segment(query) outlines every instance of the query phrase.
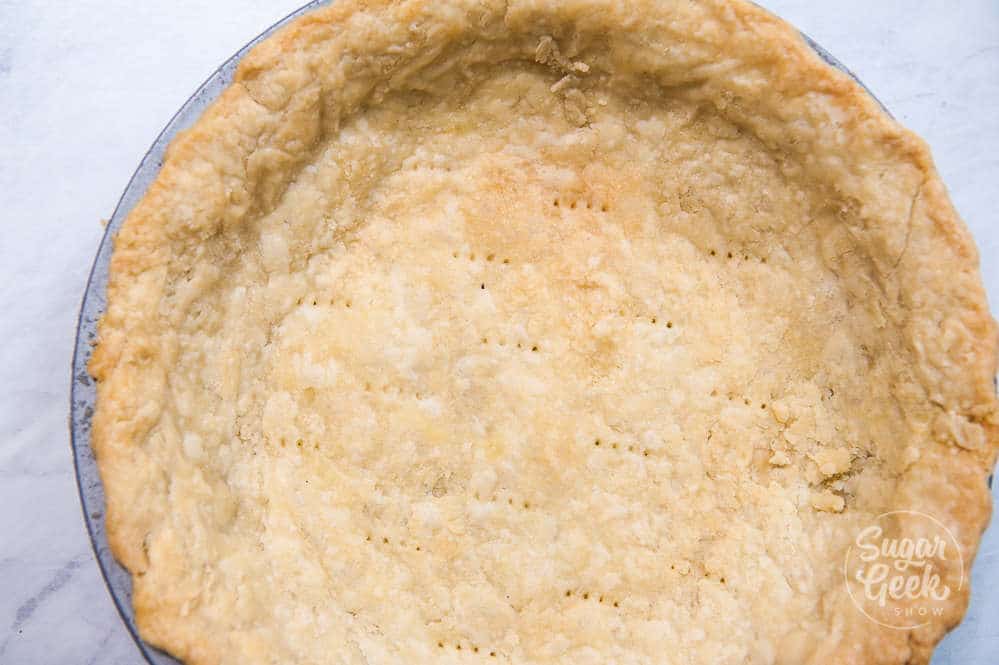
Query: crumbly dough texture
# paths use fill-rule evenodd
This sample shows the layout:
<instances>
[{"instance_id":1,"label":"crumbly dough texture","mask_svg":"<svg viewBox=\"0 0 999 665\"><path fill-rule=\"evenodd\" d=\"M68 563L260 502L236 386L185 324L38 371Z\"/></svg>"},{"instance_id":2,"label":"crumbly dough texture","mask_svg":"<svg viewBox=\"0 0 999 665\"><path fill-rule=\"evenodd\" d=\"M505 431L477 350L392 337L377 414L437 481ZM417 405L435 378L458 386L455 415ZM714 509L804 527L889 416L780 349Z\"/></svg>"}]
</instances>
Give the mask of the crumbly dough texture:
<instances>
[{"instance_id":1,"label":"crumbly dough texture","mask_svg":"<svg viewBox=\"0 0 999 665\"><path fill-rule=\"evenodd\" d=\"M922 663L967 606L967 584L938 617L917 631L890 630L865 619L849 600L842 577L843 553L860 527L892 508L925 511L949 527L962 546L966 570L943 569L945 583L966 574L991 508L985 480L997 452L996 330L987 310L973 243L950 203L924 143L890 119L852 80L822 63L789 26L746 1L414 0L399 2L340 0L291 24L247 55L231 88L171 145L161 173L116 236L105 312L90 369L100 383L93 437L107 496L107 527L114 553L133 574L135 615L143 638L193 665L276 663L526 663L825 664Z\"/></svg>"}]
</instances>

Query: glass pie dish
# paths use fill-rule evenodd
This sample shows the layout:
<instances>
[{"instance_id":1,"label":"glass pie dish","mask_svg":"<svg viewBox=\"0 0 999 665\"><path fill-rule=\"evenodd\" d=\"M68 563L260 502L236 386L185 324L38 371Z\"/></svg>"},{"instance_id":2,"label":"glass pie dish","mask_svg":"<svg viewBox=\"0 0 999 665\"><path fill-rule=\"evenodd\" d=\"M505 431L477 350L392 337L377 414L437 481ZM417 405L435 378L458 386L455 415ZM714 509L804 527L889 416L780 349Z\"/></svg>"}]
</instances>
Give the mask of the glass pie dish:
<instances>
[{"instance_id":1,"label":"glass pie dish","mask_svg":"<svg viewBox=\"0 0 999 665\"><path fill-rule=\"evenodd\" d=\"M91 419L94 411L95 387L86 370L98 322L105 308L105 293L112 247L112 240L133 207L159 172L167 146L180 131L191 125L231 82L235 70L243 56L258 42L295 17L326 3L318 1L309 4L273 26L241 50L210 77L177 113L157 139L134 174L120 201L108 226L92 270L80 314L73 365L72 398L72 443L84 515L97 557L112 596L129 630L149 663L176 663L173 659L143 643L138 634L132 609L131 583L128 572L114 560L108 545L104 519L104 494L91 446ZM811 40L804 38L825 61L851 75L849 71Z\"/></svg>"}]
</instances>

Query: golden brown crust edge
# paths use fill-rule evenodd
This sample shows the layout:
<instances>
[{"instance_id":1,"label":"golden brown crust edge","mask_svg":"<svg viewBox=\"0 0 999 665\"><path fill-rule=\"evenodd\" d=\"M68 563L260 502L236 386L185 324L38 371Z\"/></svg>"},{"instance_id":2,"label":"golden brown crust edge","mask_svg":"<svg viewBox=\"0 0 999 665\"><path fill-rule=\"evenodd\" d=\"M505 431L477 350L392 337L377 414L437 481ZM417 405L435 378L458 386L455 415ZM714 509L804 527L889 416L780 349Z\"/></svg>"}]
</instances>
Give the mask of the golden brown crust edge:
<instances>
[{"instance_id":1,"label":"golden brown crust edge","mask_svg":"<svg viewBox=\"0 0 999 665\"><path fill-rule=\"evenodd\" d=\"M990 514L990 498L984 480L995 462L999 434L993 384L997 359L997 329L988 311L973 240L950 203L923 141L894 122L854 81L822 62L792 28L749 2L713 0L693 4L663 2L566 2L550 7L540 2L450 2L463 13L494 14L512 32L558 34L561 25L610 30L628 25L638 49L670 38L670 33L656 34L653 25L669 19L711 54L724 55L750 75L737 77L728 70L709 73L703 84L733 118L756 130L763 142L803 155L813 151L833 156L832 165L816 164L842 197L864 203L856 216L864 222L849 231L870 250L886 295L885 314L901 330L920 363L905 394L915 394L905 413L945 446L930 451L906 473L897 504L931 511L955 531L965 551L965 575ZM420 0L396 3L349 0L301 17L254 49L242 62L234 82L193 127L174 139L160 174L118 232L110 268L108 304L89 369L100 383L92 437L107 495L107 530L113 553L134 574L136 618L144 638L195 665L221 662L225 644L176 620L180 608L165 605L145 590L142 577L149 564L143 540L159 518L155 511L169 481L137 444L158 418L172 352L170 340L161 335L157 305L172 259L185 249L271 207L323 134L332 131L371 91L347 86L335 75L317 75L316 63L344 51L370 55L406 36L412 39L411 53L433 39L452 39L472 24L437 20L443 4ZM860 617L822 652L826 663L927 663L935 643L962 617L968 597L965 590L936 622L912 633L882 629ZM874 204L872 170L888 168L887 193L914 192L907 211ZM343 28L360 14L388 18L362 40ZM817 129L786 129L781 120L805 118ZM399 26L412 23L430 27L422 34L408 35ZM833 108L840 127L824 127ZM612 56L627 59L629 42ZM669 80L668 63L661 63L663 80ZM392 65L371 79L388 76Z\"/></svg>"}]
</instances>

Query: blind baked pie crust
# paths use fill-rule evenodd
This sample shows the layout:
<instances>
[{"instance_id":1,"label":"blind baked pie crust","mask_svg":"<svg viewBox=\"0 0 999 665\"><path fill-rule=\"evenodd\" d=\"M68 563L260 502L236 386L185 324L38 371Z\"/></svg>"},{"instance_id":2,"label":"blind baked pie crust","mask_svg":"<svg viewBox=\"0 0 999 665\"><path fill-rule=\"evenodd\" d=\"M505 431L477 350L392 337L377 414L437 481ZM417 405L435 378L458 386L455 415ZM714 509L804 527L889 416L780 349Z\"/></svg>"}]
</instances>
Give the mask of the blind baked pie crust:
<instances>
[{"instance_id":1,"label":"blind baked pie crust","mask_svg":"<svg viewBox=\"0 0 999 665\"><path fill-rule=\"evenodd\" d=\"M245 57L230 88L170 148L160 174L115 237L106 308L90 369L99 382L93 437L107 498L107 531L115 555L133 574L135 616L143 638L191 664L498 662L531 663L927 663L935 644L966 610L968 569L991 510L986 480L997 453L996 330L988 312L973 242L951 205L924 143L890 119L854 81L823 63L788 25L743 1L340 0L291 23ZM956 593L918 630L894 630L867 619L850 600L843 576L843 554L860 528L892 509L926 512L954 533L964 558L940 570Z\"/></svg>"}]
</instances>

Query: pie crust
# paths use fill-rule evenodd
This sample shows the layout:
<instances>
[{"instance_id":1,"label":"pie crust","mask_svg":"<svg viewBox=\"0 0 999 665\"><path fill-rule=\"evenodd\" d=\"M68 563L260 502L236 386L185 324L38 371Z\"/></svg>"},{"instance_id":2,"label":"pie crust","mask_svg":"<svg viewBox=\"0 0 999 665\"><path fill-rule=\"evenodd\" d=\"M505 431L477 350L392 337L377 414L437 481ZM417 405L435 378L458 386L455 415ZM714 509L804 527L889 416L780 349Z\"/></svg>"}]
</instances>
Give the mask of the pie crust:
<instances>
[{"instance_id":1,"label":"pie crust","mask_svg":"<svg viewBox=\"0 0 999 665\"><path fill-rule=\"evenodd\" d=\"M791 27L746 1L339 0L297 20L252 50L221 97L171 145L160 174L116 235L104 315L90 370L100 383L92 434L107 498L107 531L115 555L133 574L135 615L142 637L192 665L267 663L922 663L966 609L968 570L991 511L986 479L997 455L996 328L988 312L973 242L949 201L924 142L894 122L852 79L824 64ZM927 513L954 534L963 557L939 570L955 591L919 629L899 630L869 620L850 599L843 555L862 526L894 509Z\"/></svg>"}]
</instances>

